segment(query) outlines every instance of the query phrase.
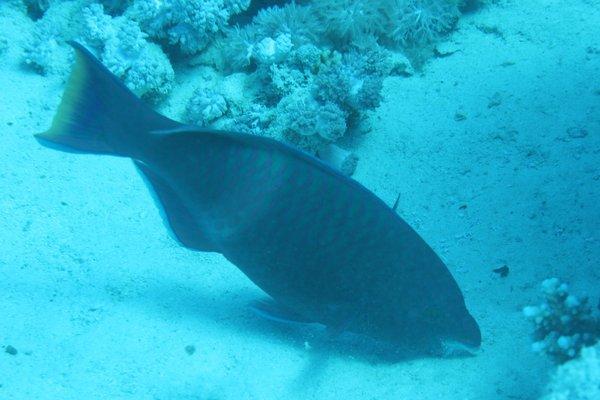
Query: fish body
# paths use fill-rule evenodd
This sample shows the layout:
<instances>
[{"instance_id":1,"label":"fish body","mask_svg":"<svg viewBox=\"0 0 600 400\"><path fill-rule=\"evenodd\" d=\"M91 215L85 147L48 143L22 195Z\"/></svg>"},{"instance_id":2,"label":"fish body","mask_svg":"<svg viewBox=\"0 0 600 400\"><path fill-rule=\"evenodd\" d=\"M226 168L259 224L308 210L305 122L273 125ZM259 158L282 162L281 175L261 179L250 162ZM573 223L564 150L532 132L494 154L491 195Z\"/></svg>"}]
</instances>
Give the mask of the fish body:
<instances>
[{"instance_id":1,"label":"fish body","mask_svg":"<svg viewBox=\"0 0 600 400\"><path fill-rule=\"evenodd\" d=\"M80 45L72 43L77 55L77 61L51 130L36 136L43 143L84 152L109 154L132 158L154 191L170 228L181 244L191 249L221 253L286 310L290 310L304 320L318 322L336 330L344 330L399 344L429 347L444 341L456 341L475 349L482 342L479 327L466 308L461 291L443 262L418 234L390 208L367 189L312 156L269 138L212 130L181 124L160 115L145 106Z\"/></svg>"}]
</instances>

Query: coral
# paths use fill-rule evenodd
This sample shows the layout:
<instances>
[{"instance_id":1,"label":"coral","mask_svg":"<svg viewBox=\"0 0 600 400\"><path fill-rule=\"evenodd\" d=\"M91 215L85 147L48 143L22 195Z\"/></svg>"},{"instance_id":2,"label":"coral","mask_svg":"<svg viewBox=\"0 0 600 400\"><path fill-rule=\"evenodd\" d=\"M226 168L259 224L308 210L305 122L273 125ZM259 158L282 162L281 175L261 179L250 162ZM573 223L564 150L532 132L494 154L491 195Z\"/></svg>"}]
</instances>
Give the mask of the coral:
<instances>
[{"instance_id":1,"label":"coral","mask_svg":"<svg viewBox=\"0 0 600 400\"><path fill-rule=\"evenodd\" d=\"M160 47L153 43L147 43L129 62L129 68L122 77L126 85L133 91L140 96L160 96L165 95L171 91L174 78L174 72L169 60Z\"/></svg>"},{"instance_id":2,"label":"coral","mask_svg":"<svg viewBox=\"0 0 600 400\"><path fill-rule=\"evenodd\" d=\"M434 40L442 34L450 31L458 19L460 12L456 1L444 0L392 0L392 6L385 8L390 26L390 37L397 43L403 46L423 45Z\"/></svg>"},{"instance_id":3,"label":"coral","mask_svg":"<svg viewBox=\"0 0 600 400\"><path fill-rule=\"evenodd\" d=\"M324 69L316 76L314 90L316 98L322 101L334 101L351 116L357 116L366 111L378 107L381 99L381 91L384 78L388 76L392 68L391 59L383 49L375 48L369 51L352 51L344 55L341 60Z\"/></svg>"},{"instance_id":4,"label":"coral","mask_svg":"<svg viewBox=\"0 0 600 400\"><path fill-rule=\"evenodd\" d=\"M317 153L318 157L331 165L347 176L351 176L356 170L358 159L357 155L349 151L345 150L334 144L329 144L319 149Z\"/></svg>"},{"instance_id":5,"label":"coral","mask_svg":"<svg viewBox=\"0 0 600 400\"><path fill-rule=\"evenodd\" d=\"M374 34L379 35L383 34L383 25L384 15L381 10L386 6L381 0L332 0L328 1L318 1L314 3L315 15L321 23L326 29L333 42L338 45L345 45L357 40L361 40L362 37Z\"/></svg>"},{"instance_id":6,"label":"coral","mask_svg":"<svg viewBox=\"0 0 600 400\"><path fill-rule=\"evenodd\" d=\"M279 33L276 38L267 37L258 42L254 48L255 55L258 61L262 63L271 64L284 61L289 54L293 46L291 41L291 37L289 33Z\"/></svg>"},{"instance_id":7,"label":"coral","mask_svg":"<svg viewBox=\"0 0 600 400\"><path fill-rule=\"evenodd\" d=\"M167 57L158 46L145 40L146 36L135 22L123 16L113 18L105 13L102 5L94 4L83 10L83 20L85 25L84 34L85 40L95 48L103 64L116 75L124 80L125 84L138 95L163 95L169 92L174 78L174 72Z\"/></svg>"},{"instance_id":8,"label":"coral","mask_svg":"<svg viewBox=\"0 0 600 400\"><path fill-rule=\"evenodd\" d=\"M225 99L222 95L211 89L200 88L195 91L186 108L186 120L192 123L202 126L206 126L211 122L224 115L227 110L227 103Z\"/></svg>"},{"instance_id":9,"label":"coral","mask_svg":"<svg viewBox=\"0 0 600 400\"><path fill-rule=\"evenodd\" d=\"M130 4L131 0L98 0L98 1L110 15L118 15L122 13Z\"/></svg>"},{"instance_id":10,"label":"coral","mask_svg":"<svg viewBox=\"0 0 600 400\"><path fill-rule=\"evenodd\" d=\"M265 135L269 133L269 128L273 121L275 112L274 110L263 105L257 104L253 104L249 109L243 110L232 118L218 120L215 125L216 128L248 134L261 135Z\"/></svg>"},{"instance_id":11,"label":"coral","mask_svg":"<svg viewBox=\"0 0 600 400\"><path fill-rule=\"evenodd\" d=\"M70 1L72 0L9 0L15 3L20 2L25 8L29 16L34 20L41 18L50 7L62 2ZM96 3L103 5L105 10L112 15L116 15L122 13L126 7L130 4L131 0L80 0L81 5L82 7Z\"/></svg>"},{"instance_id":12,"label":"coral","mask_svg":"<svg viewBox=\"0 0 600 400\"><path fill-rule=\"evenodd\" d=\"M229 10L232 15L234 14L238 14L246 10L250 7L251 1L252 0L225 0L224 3L225 8Z\"/></svg>"},{"instance_id":13,"label":"coral","mask_svg":"<svg viewBox=\"0 0 600 400\"><path fill-rule=\"evenodd\" d=\"M301 70L292 67L286 64L273 64L268 67L267 77L268 85L263 93L268 102L278 102L281 98L290 94L301 88L307 87L310 81L311 77Z\"/></svg>"},{"instance_id":14,"label":"coral","mask_svg":"<svg viewBox=\"0 0 600 400\"><path fill-rule=\"evenodd\" d=\"M283 61L290 54L294 47L315 42L317 37L314 31L316 26L308 8L291 3L283 7L273 7L261 9L251 24L241 28L237 26L226 30L226 35L224 39L217 41L225 65L234 70L240 70L250 66L256 61L266 64Z\"/></svg>"},{"instance_id":15,"label":"coral","mask_svg":"<svg viewBox=\"0 0 600 400\"><path fill-rule=\"evenodd\" d=\"M277 117L274 128L286 139L311 152L315 152L325 144L337 140L346 133L346 114L336 104L329 102L321 103L314 99L308 91L299 90L283 98L277 106Z\"/></svg>"},{"instance_id":16,"label":"coral","mask_svg":"<svg viewBox=\"0 0 600 400\"><path fill-rule=\"evenodd\" d=\"M560 282L556 277L542 281L542 291L546 300L540 305L524 307L523 314L535 324L534 341L532 347L533 351L546 353L559 362L563 362L577 356L582 347L593 345L600 337L600 320L594 317L586 298L580 298L569 293L568 285Z\"/></svg>"},{"instance_id":17,"label":"coral","mask_svg":"<svg viewBox=\"0 0 600 400\"><path fill-rule=\"evenodd\" d=\"M145 40L146 36L135 22L124 16L112 17L106 14L102 5L95 3L83 8L87 1L53 1L42 18L36 22L32 35L24 49L24 62L44 74L68 74L72 60L71 50L65 43L69 40L83 41L99 58L108 69L123 80L128 87L139 95L164 95L170 90L174 75L170 62L159 46Z\"/></svg>"},{"instance_id":18,"label":"coral","mask_svg":"<svg viewBox=\"0 0 600 400\"><path fill-rule=\"evenodd\" d=\"M333 45L337 46L358 45L366 39L373 38L377 42L391 41L402 47L412 47L427 44L452 29L460 14L459 6L464 2L460 0L327 0L313 3L314 13L321 26L326 27L326 32Z\"/></svg>"},{"instance_id":19,"label":"coral","mask_svg":"<svg viewBox=\"0 0 600 400\"><path fill-rule=\"evenodd\" d=\"M595 400L600 399L600 345L581 349L580 357L559 366L553 375L550 383L547 388L547 394L540 400Z\"/></svg>"},{"instance_id":20,"label":"coral","mask_svg":"<svg viewBox=\"0 0 600 400\"><path fill-rule=\"evenodd\" d=\"M322 30L321 26L315 18L310 7L297 5L294 1L282 7L273 7L262 9L253 20L253 25L257 33L257 37L262 38L270 37L274 38L282 34L288 34L292 43L296 46L309 43L316 43Z\"/></svg>"},{"instance_id":21,"label":"coral","mask_svg":"<svg viewBox=\"0 0 600 400\"><path fill-rule=\"evenodd\" d=\"M223 31L227 25L228 20L232 13L241 11L249 5L248 1L199 0L198 0L135 0L131 7L127 8L126 15L139 23L143 31L156 39L165 39L172 45L178 46L183 53L194 54L204 49L215 38L216 34Z\"/></svg>"},{"instance_id":22,"label":"coral","mask_svg":"<svg viewBox=\"0 0 600 400\"><path fill-rule=\"evenodd\" d=\"M394 66L388 51L373 43L366 49L353 48L344 54L319 47L313 43L296 45L292 42L293 33L266 29L261 32L277 35L258 40L260 30L250 26L235 30L244 65L255 65L255 70L251 75L256 87L261 87L258 99L264 106L275 107L276 120L268 128L268 133L275 137L282 138L310 152L314 153L328 143L334 142L344 135L349 127L356 126L356 122L368 111L379 106L383 81L390 73ZM280 8L268 10L270 19L272 13L282 13ZM258 15L266 19L264 12Z\"/></svg>"},{"instance_id":23,"label":"coral","mask_svg":"<svg viewBox=\"0 0 600 400\"><path fill-rule=\"evenodd\" d=\"M241 28L236 26L226 31L226 37L216 43L221 54L222 66L223 70L232 70L236 71L241 70L247 67L252 63L254 55L254 47L257 40L256 35L256 31L250 27Z\"/></svg>"},{"instance_id":24,"label":"coral","mask_svg":"<svg viewBox=\"0 0 600 400\"><path fill-rule=\"evenodd\" d=\"M40 30L35 30L32 38L24 50L24 63L30 66L42 74L66 74L70 64L70 56L68 50L59 45L57 38L45 36Z\"/></svg>"},{"instance_id":25,"label":"coral","mask_svg":"<svg viewBox=\"0 0 600 400\"><path fill-rule=\"evenodd\" d=\"M307 72L308 73L317 73L322 63L322 56L327 52L312 44L307 44L297 47L290 55L289 64L294 67Z\"/></svg>"},{"instance_id":26,"label":"coral","mask_svg":"<svg viewBox=\"0 0 600 400\"><path fill-rule=\"evenodd\" d=\"M80 21L81 1L63 1L54 3L47 9L42 18L36 21L32 34L24 47L23 58L24 63L42 74L50 74L67 75L72 61L71 51L63 44L67 40L75 39L82 29Z\"/></svg>"}]
</instances>

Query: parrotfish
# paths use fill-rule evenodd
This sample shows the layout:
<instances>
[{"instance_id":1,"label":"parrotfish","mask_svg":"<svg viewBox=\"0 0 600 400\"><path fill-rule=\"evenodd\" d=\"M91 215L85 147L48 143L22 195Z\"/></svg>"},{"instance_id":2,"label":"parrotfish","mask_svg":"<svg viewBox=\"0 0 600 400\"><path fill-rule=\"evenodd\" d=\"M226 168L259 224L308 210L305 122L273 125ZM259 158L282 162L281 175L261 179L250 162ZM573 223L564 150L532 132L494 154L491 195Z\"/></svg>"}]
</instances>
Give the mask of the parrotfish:
<instances>
[{"instance_id":1,"label":"parrotfish","mask_svg":"<svg viewBox=\"0 0 600 400\"><path fill-rule=\"evenodd\" d=\"M49 131L35 135L42 144L70 152L103 154L131 158L149 184L163 213L165 222L181 245L196 251L220 253L273 299L259 307L265 313L295 320L320 323L336 331L346 331L399 345L423 349L450 343L458 343L470 349L477 349L482 341L479 326L467 309L459 286L439 256L396 212L363 186L315 157L271 138L217 130L180 123L157 113L134 95L86 49L76 42L69 42L76 52L76 61Z\"/></svg>"}]
</instances>

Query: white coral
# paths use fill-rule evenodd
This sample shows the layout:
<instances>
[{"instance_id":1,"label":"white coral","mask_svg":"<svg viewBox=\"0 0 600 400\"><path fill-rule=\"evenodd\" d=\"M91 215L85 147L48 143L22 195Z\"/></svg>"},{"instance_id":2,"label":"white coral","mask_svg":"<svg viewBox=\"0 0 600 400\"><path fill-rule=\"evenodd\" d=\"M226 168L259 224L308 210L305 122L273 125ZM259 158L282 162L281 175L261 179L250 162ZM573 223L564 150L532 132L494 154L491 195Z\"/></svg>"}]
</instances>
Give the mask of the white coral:
<instances>
[{"instance_id":1,"label":"white coral","mask_svg":"<svg viewBox=\"0 0 600 400\"><path fill-rule=\"evenodd\" d=\"M581 356L558 367L555 372L547 389L547 394L540 400L596 400L600 399L600 345L581 349Z\"/></svg>"},{"instance_id":2,"label":"white coral","mask_svg":"<svg viewBox=\"0 0 600 400\"><path fill-rule=\"evenodd\" d=\"M209 89L199 88L194 93L187 106L187 118L190 122L204 126L224 115L227 110L227 104L225 99L221 94Z\"/></svg>"},{"instance_id":3,"label":"white coral","mask_svg":"<svg viewBox=\"0 0 600 400\"><path fill-rule=\"evenodd\" d=\"M265 38L255 45L255 56L260 62L268 64L280 62L286 59L293 47L290 33L279 34L275 39L269 37Z\"/></svg>"},{"instance_id":4,"label":"white coral","mask_svg":"<svg viewBox=\"0 0 600 400\"><path fill-rule=\"evenodd\" d=\"M224 30L231 15L242 11L249 5L249 1L197 0L135 0L132 6L127 10L126 15L139 22L143 30L154 38L167 39L172 45L176 45L185 53L192 54L203 50L215 37L217 33Z\"/></svg>"}]
</instances>

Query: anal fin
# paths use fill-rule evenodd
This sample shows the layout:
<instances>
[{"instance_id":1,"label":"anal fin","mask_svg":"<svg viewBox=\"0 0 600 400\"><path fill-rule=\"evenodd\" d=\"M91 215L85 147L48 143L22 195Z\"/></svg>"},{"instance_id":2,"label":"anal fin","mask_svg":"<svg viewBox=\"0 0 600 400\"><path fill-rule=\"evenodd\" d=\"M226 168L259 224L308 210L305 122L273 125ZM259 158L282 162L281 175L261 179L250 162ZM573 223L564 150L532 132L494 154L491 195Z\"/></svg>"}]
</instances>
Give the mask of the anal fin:
<instances>
[{"instance_id":1,"label":"anal fin","mask_svg":"<svg viewBox=\"0 0 600 400\"><path fill-rule=\"evenodd\" d=\"M160 210L163 221L176 239L184 246L191 249L208 252L216 252L218 251L211 241L198 225L193 215L185 205L179 196L165 180L149 168L144 164L138 161L133 161L145 179L151 191L154 195L156 203Z\"/></svg>"}]
</instances>

